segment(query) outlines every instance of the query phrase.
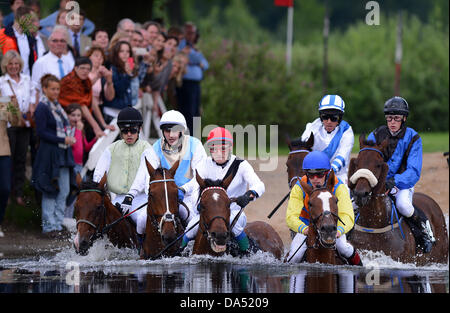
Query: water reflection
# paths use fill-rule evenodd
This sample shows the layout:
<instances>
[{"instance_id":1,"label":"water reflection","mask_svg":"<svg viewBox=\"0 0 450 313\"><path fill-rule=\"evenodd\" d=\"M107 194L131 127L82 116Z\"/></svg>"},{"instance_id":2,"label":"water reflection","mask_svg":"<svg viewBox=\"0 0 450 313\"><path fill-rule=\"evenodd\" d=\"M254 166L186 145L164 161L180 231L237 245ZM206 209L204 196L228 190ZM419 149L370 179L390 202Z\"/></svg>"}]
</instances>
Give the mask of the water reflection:
<instances>
[{"instance_id":1,"label":"water reflection","mask_svg":"<svg viewBox=\"0 0 450 313\"><path fill-rule=\"evenodd\" d=\"M448 271L430 271L380 270L376 273L369 269L337 268L316 266L308 267L282 267L259 265L244 265L217 263L211 264L186 264L156 265L136 267L121 267L90 270L82 269L78 272L65 270L43 269L30 271L22 269L0 269L0 293L438 293L448 292Z\"/></svg>"}]
</instances>

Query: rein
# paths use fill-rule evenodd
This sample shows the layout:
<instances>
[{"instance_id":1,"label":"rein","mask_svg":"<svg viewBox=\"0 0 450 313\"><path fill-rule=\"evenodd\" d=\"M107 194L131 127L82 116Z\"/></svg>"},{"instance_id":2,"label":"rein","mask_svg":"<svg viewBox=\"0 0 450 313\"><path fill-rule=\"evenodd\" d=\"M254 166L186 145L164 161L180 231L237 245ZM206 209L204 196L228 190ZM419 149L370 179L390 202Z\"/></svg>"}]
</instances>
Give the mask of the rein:
<instances>
[{"instance_id":1,"label":"rein","mask_svg":"<svg viewBox=\"0 0 450 313\"><path fill-rule=\"evenodd\" d=\"M76 225L77 230L80 223L84 223L89 225L94 228L95 232L91 237L90 239L89 239L91 243L95 240L99 238L103 237L103 235L107 226L106 223L106 208L104 204L104 202L105 192L99 189L84 189L79 191L79 193L88 192L95 192L99 193L102 197L102 202L100 206L98 206L102 209L103 213L103 225L106 225L100 230L99 231L99 227L90 221L85 219L81 219L77 220Z\"/></svg>"}]
</instances>

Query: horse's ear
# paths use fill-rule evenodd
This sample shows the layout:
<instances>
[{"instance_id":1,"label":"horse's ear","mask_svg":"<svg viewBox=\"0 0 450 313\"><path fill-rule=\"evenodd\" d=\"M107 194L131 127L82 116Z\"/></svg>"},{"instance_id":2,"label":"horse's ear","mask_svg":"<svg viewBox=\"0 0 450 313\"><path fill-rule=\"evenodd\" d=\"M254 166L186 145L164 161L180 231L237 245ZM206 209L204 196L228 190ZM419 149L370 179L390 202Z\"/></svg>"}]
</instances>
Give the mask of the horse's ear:
<instances>
[{"instance_id":1,"label":"horse's ear","mask_svg":"<svg viewBox=\"0 0 450 313\"><path fill-rule=\"evenodd\" d=\"M385 153L385 152L389 144L389 142L387 138L386 139L382 141L379 147L379 150L383 152L384 155Z\"/></svg>"},{"instance_id":2,"label":"horse's ear","mask_svg":"<svg viewBox=\"0 0 450 313\"><path fill-rule=\"evenodd\" d=\"M309 195L311 194L313 189L312 188L312 187L302 180L300 180L300 183L304 192Z\"/></svg>"},{"instance_id":3,"label":"horse's ear","mask_svg":"<svg viewBox=\"0 0 450 313\"><path fill-rule=\"evenodd\" d=\"M223 181L223 187L226 191L227 189L231 183L234 177L234 175L231 175L231 174L227 176Z\"/></svg>"},{"instance_id":4,"label":"horse's ear","mask_svg":"<svg viewBox=\"0 0 450 313\"><path fill-rule=\"evenodd\" d=\"M361 150L364 146L364 142L366 138L365 133L361 133L359 137L360 148Z\"/></svg>"},{"instance_id":5,"label":"horse's ear","mask_svg":"<svg viewBox=\"0 0 450 313\"><path fill-rule=\"evenodd\" d=\"M151 178L153 175L154 177L155 170L152 166L148 161L146 157L145 158L146 166L149 174Z\"/></svg>"},{"instance_id":6,"label":"horse's ear","mask_svg":"<svg viewBox=\"0 0 450 313\"><path fill-rule=\"evenodd\" d=\"M332 192L335 184L335 175L334 170L331 169L328 178L327 182L326 187L330 192Z\"/></svg>"},{"instance_id":7,"label":"horse's ear","mask_svg":"<svg viewBox=\"0 0 450 313\"><path fill-rule=\"evenodd\" d=\"M285 141L288 146L290 150L292 150L291 143L292 141L289 135L289 134L286 133L285 136Z\"/></svg>"},{"instance_id":8,"label":"horse's ear","mask_svg":"<svg viewBox=\"0 0 450 313\"><path fill-rule=\"evenodd\" d=\"M82 178L81 176L80 173L77 173L76 176L76 184L79 190L80 188L81 190Z\"/></svg>"},{"instance_id":9,"label":"horse's ear","mask_svg":"<svg viewBox=\"0 0 450 313\"><path fill-rule=\"evenodd\" d=\"M350 178L352 177L356 170L357 166L357 159L355 158L351 158L349 165L348 172L348 186L351 190L352 189L354 188L354 184L351 183Z\"/></svg>"},{"instance_id":10,"label":"horse's ear","mask_svg":"<svg viewBox=\"0 0 450 313\"><path fill-rule=\"evenodd\" d=\"M310 137L308 139L306 143L307 148L312 149L312 148L314 144L314 135L312 131L311 132Z\"/></svg>"},{"instance_id":11,"label":"horse's ear","mask_svg":"<svg viewBox=\"0 0 450 313\"><path fill-rule=\"evenodd\" d=\"M173 177L174 177L179 166L180 160L177 160L174 164L169 170L169 172L172 176Z\"/></svg>"},{"instance_id":12,"label":"horse's ear","mask_svg":"<svg viewBox=\"0 0 450 313\"><path fill-rule=\"evenodd\" d=\"M98 185L98 188L102 190L104 189L107 179L107 175L106 170L103 176Z\"/></svg>"},{"instance_id":13,"label":"horse's ear","mask_svg":"<svg viewBox=\"0 0 450 313\"><path fill-rule=\"evenodd\" d=\"M200 176L196 170L195 171L196 180L200 187L200 189L204 189L205 187L205 183L204 181Z\"/></svg>"}]
</instances>

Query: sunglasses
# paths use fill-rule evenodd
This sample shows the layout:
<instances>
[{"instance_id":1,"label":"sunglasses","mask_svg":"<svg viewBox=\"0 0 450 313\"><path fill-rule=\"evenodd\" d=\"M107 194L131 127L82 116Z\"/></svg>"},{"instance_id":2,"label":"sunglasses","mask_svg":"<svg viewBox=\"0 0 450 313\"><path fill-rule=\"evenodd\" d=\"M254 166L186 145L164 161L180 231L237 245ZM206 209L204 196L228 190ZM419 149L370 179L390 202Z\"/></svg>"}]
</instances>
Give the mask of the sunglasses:
<instances>
[{"instance_id":1,"label":"sunglasses","mask_svg":"<svg viewBox=\"0 0 450 313\"><path fill-rule=\"evenodd\" d=\"M337 122L339 119L339 115L331 114L321 114L320 117L321 121L328 120L330 120L332 122Z\"/></svg>"},{"instance_id":2,"label":"sunglasses","mask_svg":"<svg viewBox=\"0 0 450 313\"><path fill-rule=\"evenodd\" d=\"M127 133L136 134L138 132L138 128L134 127L130 127L132 128L122 128L121 131L122 134L129 134Z\"/></svg>"},{"instance_id":3,"label":"sunglasses","mask_svg":"<svg viewBox=\"0 0 450 313\"><path fill-rule=\"evenodd\" d=\"M315 173L310 172L306 172L307 177L309 178L313 178L315 177L320 179L327 175L329 171L325 171L321 172L313 172Z\"/></svg>"},{"instance_id":4,"label":"sunglasses","mask_svg":"<svg viewBox=\"0 0 450 313\"><path fill-rule=\"evenodd\" d=\"M389 122L395 121L396 122L401 122L403 120L403 116L386 116L386 121Z\"/></svg>"}]
</instances>

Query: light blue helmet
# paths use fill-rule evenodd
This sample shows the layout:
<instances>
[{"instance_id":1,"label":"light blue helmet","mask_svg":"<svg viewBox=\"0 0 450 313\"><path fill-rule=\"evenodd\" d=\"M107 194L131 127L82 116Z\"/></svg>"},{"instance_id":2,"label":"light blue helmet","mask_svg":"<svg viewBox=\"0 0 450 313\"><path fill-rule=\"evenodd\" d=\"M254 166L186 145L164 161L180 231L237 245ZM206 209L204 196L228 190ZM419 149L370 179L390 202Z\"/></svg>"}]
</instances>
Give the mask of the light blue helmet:
<instances>
[{"instance_id":1,"label":"light blue helmet","mask_svg":"<svg viewBox=\"0 0 450 313\"><path fill-rule=\"evenodd\" d=\"M304 157L302 168L303 166L303 170L310 172L322 172L326 170L330 170L331 168L330 161L328 157L324 152L320 151L313 151L309 153L308 153L305 158Z\"/></svg>"},{"instance_id":2,"label":"light blue helmet","mask_svg":"<svg viewBox=\"0 0 450 313\"><path fill-rule=\"evenodd\" d=\"M345 112L345 103L342 98L338 95L325 95L321 100L319 103L319 111L332 109L333 110L338 110L343 113Z\"/></svg>"}]
</instances>

